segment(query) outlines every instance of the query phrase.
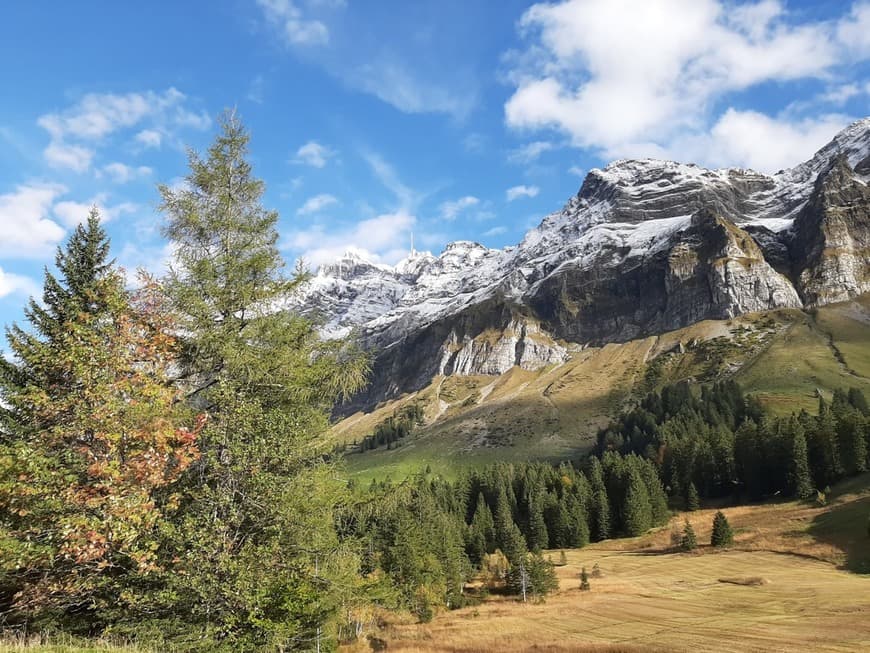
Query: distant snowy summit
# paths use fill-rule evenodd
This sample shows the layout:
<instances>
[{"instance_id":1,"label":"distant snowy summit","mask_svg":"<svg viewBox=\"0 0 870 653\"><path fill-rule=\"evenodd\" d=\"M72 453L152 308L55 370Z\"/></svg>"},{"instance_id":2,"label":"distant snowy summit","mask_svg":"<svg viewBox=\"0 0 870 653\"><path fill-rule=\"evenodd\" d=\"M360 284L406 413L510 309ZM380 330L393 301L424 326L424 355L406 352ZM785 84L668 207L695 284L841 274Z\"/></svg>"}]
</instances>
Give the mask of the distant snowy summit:
<instances>
[{"instance_id":1,"label":"distant snowy summit","mask_svg":"<svg viewBox=\"0 0 870 653\"><path fill-rule=\"evenodd\" d=\"M394 266L373 263L351 253L319 269L301 295L292 299L294 307L321 319L327 338L357 332L363 345L377 351L376 373L392 376L376 383L361 401L365 404L421 385L437 373L499 373L515 365L532 368L564 357L566 343L618 341L680 327L704 319L727 318L744 312L836 302L870 290L870 117L851 124L806 162L771 176L736 168L710 170L691 164L649 159L617 161L588 173L578 194L527 233L518 246L495 250L467 240L451 243L438 255L415 251Z\"/></svg>"}]
</instances>

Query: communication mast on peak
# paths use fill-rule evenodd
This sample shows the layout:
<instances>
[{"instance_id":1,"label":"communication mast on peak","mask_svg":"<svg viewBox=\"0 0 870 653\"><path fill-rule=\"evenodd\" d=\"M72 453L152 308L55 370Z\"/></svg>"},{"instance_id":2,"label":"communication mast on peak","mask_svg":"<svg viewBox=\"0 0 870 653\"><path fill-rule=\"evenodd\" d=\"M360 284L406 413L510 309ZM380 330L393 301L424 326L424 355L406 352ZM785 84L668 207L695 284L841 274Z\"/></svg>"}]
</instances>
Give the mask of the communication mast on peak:
<instances>
[{"instance_id":1,"label":"communication mast on peak","mask_svg":"<svg viewBox=\"0 0 870 653\"><path fill-rule=\"evenodd\" d=\"M411 243L410 248L410 256L412 257L416 256L416 252L414 244L414 236L413 231L411 231L410 236Z\"/></svg>"}]
</instances>

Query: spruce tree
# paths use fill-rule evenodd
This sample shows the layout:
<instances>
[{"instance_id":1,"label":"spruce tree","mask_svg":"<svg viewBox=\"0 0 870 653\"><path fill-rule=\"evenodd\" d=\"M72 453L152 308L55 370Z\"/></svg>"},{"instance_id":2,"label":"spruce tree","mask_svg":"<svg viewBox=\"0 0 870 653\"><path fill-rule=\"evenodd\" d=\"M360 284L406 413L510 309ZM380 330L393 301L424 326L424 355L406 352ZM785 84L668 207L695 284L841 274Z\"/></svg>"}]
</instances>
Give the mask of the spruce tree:
<instances>
[{"instance_id":1,"label":"spruce tree","mask_svg":"<svg viewBox=\"0 0 870 653\"><path fill-rule=\"evenodd\" d=\"M687 511L697 511L700 507L700 502L698 493L694 483L690 482L687 492L686 501L686 507Z\"/></svg>"},{"instance_id":2,"label":"spruce tree","mask_svg":"<svg viewBox=\"0 0 870 653\"><path fill-rule=\"evenodd\" d=\"M723 547L732 544L733 540L733 532L724 513L718 510L714 517L711 539L711 545L715 547Z\"/></svg>"},{"instance_id":3,"label":"spruce tree","mask_svg":"<svg viewBox=\"0 0 870 653\"><path fill-rule=\"evenodd\" d=\"M600 460L594 456L590 461L589 474L589 479L592 504L592 512L591 516L593 521L592 528L593 540L600 541L610 537L611 524L609 500L604 480L603 471Z\"/></svg>"},{"instance_id":4,"label":"spruce tree","mask_svg":"<svg viewBox=\"0 0 870 653\"><path fill-rule=\"evenodd\" d=\"M85 630L98 628L108 618L122 620L130 616L123 610L138 583L149 583L159 572L160 533L176 501L169 488L198 457L196 442L199 427L180 405L169 374L175 355L174 323L164 309L158 289L148 280L134 296L127 292L123 275L108 262L109 243L93 210L86 224L78 227L57 257L59 277L46 272L44 306L32 303L26 314L32 330L14 326L7 336L17 360L4 363L0 377L0 404L7 407L3 426L10 430L0 444L0 521L2 528L3 589L7 602L6 618L39 624L44 616Z\"/></svg>"},{"instance_id":5,"label":"spruce tree","mask_svg":"<svg viewBox=\"0 0 870 653\"><path fill-rule=\"evenodd\" d=\"M50 363L62 356L61 347L70 325L83 315L96 322L109 311L110 298L118 294L118 288L105 282L113 263L109 258L110 243L101 223L97 209L93 207L84 223L77 225L64 247L58 247L55 259L59 277L45 269L41 304L32 298L24 311L29 331L15 324L7 328L7 342L15 363L0 355L0 397L6 400L0 402L0 435L22 434L25 430L33 432L49 425L26 399L28 386L42 388L51 398L59 400L75 390L62 369Z\"/></svg>"},{"instance_id":6,"label":"spruce tree","mask_svg":"<svg viewBox=\"0 0 870 653\"><path fill-rule=\"evenodd\" d=\"M686 518L682 537L680 543L680 548L684 551L690 551L697 548L697 539L693 528L690 522Z\"/></svg>"},{"instance_id":7,"label":"spruce tree","mask_svg":"<svg viewBox=\"0 0 870 653\"><path fill-rule=\"evenodd\" d=\"M632 464L629 469L626 489L623 506L623 515L625 531L629 537L640 535L647 531L652 525L652 516L649 496L641 474L636 465Z\"/></svg>"},{"instance_id":8,"label":"spruce tree","mask_svg":"<svg viewBox=\"0 0 870 653\"><path fill-rule=\"evenodd\" d=\"M345 491L320 446L334 402L360 388L366 372L366 362L342 341L321 341L314 324L291 311L275 309L308 278L300 271L287 278L277 246L277 213L261 206L264 184L253 176L247 157L248 134L233 112L220 120L220 132L204 157L190 151L187 183L178 187L160 186L165 233L175 254L167 281L168 295L178 315L183 342L184 382L190 403L209 412L210 419L202 437L203 456L192 473L187 474L183 510L172 535L174 572L166 575L164 596L173 598L165 613L186 615L185 630L204 641L220 636L226 646L292 648L334 632L335 594L329 592L330 574L342 574L353 559L338 538L332 516Z\"/></svg>"},{"instance_id":9,"label":"spruce tree","mask_svg":"<svg viewBox=\"0 0 870 653\"><path fill-rule=\"evenodd\" d=\"M543 549L548 547L549 537L543 511L543 496L540 492L529 498L528 504L529 510L529 526L528 545L530 550L534 552L539 552Z\"/></svg>"},{"instance_id":10,"label":"spruce tree","mask_svg":"<svg viewBox=\"0 0 870 653\"><path fill-rule=\"evenodd\" d=\"M803 500L811 498L814 494L808 459L806 438L802 427L796 418L792 417L790 421L790 430L793 438L790 471L790 484L795 496Z\"/></svg>"}]
</instances>

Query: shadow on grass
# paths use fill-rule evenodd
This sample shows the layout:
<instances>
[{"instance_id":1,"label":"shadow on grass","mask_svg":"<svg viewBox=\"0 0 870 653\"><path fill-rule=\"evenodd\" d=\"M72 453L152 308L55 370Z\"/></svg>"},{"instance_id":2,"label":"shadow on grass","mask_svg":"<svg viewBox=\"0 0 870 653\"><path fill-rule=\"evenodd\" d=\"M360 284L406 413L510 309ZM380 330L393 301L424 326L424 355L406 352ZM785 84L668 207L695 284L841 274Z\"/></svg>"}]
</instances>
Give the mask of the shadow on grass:
<instances>
[{"instance_id":1,"label":"shadow on grass","mask_svg":"<svg viewBox=\"0 0 870 653\"><path fill-rule=\"evenodd\" d=\"M868 536L868 517L870 517L870 496L866 496L834 506L830 510L815 517L809 527L807 532L817 540L838 547L846 553L846 560L842 568L857 574L870 574L870 536Z\"/></svg>"}]
</instances>

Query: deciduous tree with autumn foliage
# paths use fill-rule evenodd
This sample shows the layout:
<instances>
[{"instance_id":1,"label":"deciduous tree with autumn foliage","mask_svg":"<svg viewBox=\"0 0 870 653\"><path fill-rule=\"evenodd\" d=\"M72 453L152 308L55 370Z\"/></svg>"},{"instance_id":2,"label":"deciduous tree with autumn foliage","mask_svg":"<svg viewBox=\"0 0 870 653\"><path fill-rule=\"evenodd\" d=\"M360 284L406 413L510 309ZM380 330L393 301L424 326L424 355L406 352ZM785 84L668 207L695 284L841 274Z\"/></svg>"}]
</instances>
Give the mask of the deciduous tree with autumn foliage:
<instances>
[{"instance_id":1,"label":"deciduous tree with autumn foliage","mask_svg":"<svg viewBox=\"0 0 870 653\"><path fill-rule=\"evenodd\" d=\"M88 628L100 621L104 609L116 609L132 576L146 577L157 568L160 528L177 501L170 487L199 456L197 438L205 420L180 404L170 374L177 357L175 326L155 281L144 276L139 291L127 292L123 274L109 259L109 244L95 209L57 255L58 278L46 271L42 304L31 301L27 313L30 330L14 325L6 333L13 360L0 362L0 398L2 405L2 430L0 446L0 571L7 618L36 624L76 622L77 628Z\"/></svg>"}]
</instances>

